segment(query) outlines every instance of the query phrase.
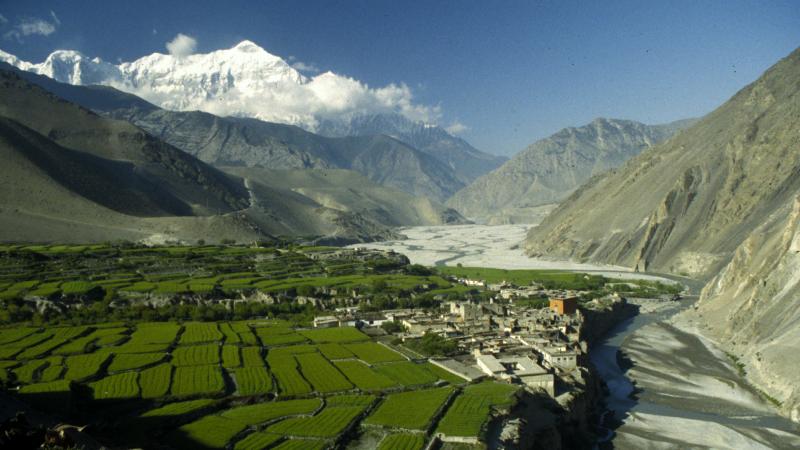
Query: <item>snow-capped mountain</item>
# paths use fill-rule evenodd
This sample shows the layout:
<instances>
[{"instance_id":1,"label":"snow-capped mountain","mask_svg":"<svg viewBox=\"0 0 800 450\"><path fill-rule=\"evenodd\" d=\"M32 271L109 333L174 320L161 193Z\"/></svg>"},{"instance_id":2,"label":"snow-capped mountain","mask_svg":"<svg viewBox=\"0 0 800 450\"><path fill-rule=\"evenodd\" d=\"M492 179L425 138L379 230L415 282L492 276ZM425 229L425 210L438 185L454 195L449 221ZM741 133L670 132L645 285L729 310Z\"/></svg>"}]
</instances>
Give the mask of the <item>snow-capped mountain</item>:
<instances>
[{"instance_id":1,"label":"snow-capped mountain","mask_svg":"<svg viewBox=\"0 0 800 450\"><path fill-rule=\"evenodd\" d=\"M22 69L50 77L58 81L80 85L99 84L108 85L141 97L165 109L178 110L200 110L223 116L251 117L274 122L294 124L314 131L320 121L371 113L398 113L416 120L432 120L438 115L438 109L414 103L408 86L392 84L378 88L372 88L357 80L330 72L325 72L309 78L297 71L285 60L268 52L253 42L245 40L231 48L213 51L205 54L178 55L155 53L136 60L116 65L69 50L59 50L52 53L44 62L36 64L21 60L13 55L0 51L0 60Z\"/></svg>"},{"instance_id":2,"label":"snow-capped mountain","mask_svg":"<svg viewBox=\"0 0 800 450\"><path fill-rule=\"evenodd\" d=\"M136 60L116 65L69 50L54 51L43 63L33 64L0 50L0 60L23 70L46 76L60 82L76 85L107 85L140 97L164 109L175 111L204 111L215 115L254 118L270 122L297 125L307 130L331 137L389 135L437 159L453 170L460 182L466 184L503 163L505 158L484 153L431 122L439 116L438 109L414 103L410 89L404 85L390 85L380 88L372 88L354 79L328 72L307 78L282 58L268 52L253 42L245 40L231 48L204 53L184 55L154 53Z\"/></svg>"}]
</instances>

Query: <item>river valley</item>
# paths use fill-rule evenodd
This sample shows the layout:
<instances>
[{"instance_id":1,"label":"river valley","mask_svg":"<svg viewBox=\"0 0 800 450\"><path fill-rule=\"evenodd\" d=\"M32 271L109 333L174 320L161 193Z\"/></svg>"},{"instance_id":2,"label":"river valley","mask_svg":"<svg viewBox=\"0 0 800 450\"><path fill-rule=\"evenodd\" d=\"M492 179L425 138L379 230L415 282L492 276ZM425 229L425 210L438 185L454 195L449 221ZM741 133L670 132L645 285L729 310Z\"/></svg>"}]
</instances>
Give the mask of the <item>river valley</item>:
<instances>
[{"instance_id":1,"label":"river valley","mask_svg":"<svg viewBox=\"0 0 800 450\"><path fill-rule=\"evenodd\" d=\"M778 415L777 410L743 379L727 356L697 332L691 309L696 297L688 296L680 302L633 299L640 309L638 315L618 325L605 339L591 349L590 358L610 390L606 400L608 411L601 431L606 432L599 447L627 449L658 448L800 448L800 429L798 425ZM529 226L521 225L486 226L480 225L442 227L414 227L399 230L409 239L363 245L371 248L390 249L406 254L413 263L428 265L456 265L518 269L546 269L579 270L621 278L660 278L656 276L632 272L626 268L527 258L519 245Z\"/></svg>"}]
</instances>

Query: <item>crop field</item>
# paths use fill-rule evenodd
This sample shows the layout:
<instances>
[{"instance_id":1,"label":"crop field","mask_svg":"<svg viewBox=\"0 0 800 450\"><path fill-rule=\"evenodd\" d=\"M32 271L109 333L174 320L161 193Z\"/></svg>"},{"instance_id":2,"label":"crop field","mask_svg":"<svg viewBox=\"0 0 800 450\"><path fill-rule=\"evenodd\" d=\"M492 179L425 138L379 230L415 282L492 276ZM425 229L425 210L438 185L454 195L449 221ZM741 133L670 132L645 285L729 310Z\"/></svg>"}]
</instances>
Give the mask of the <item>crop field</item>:
<instances>
[{"instance_id":1,"label":"crop field","mask_svg":"<svg viewBox=\"0 0 800 450\"><path fill-rule=\"evenodd\" d=\"M428 370L427 365L414 363L407 361L402 362L388 363L375 366L375 370L379 373L391 378L399 384L405 386L414 386L430 384L435 382L440 378Z\"/></svg>"},{"instance_id":2,"label":"crop field","mask_svg":"<svg viewBox=\"0 0 800 450\"><path fill-rule=\"evenodd\" d=\"M180 402L170 403L164 406L144 412L140 417L169 417L185 415L205 408L215 403L215 400L209 399L199 399Z\"/></svg>"},{"instance_id":3,"label":"crop field","mask_svg":"<svg viewBox=\"0 0 800 450\"><path fill-rule=\"evenodd\" d=\"M236 368L242 365L240 354L240 347L235 345L222 345L222 363L223 367L228 368Z\"/></svg>"},{"instance_id":4,"label":"crop field","mask_svg":"<svg viewBox=\"0 0 800 450\"><path fill-rule=\"evenodd\" d=\"M137 354L122 354L114 355L111 363L107 369L109 373L119 372L136 369L148 366L154 365L164 360L167 354L163 353L141 353Z\"/></svg>"},{"instance_id":5,"label":"crop field","mask_svg":"<svg viewBox=\"0 0 800 450\"><path fill-rule=\"evenodd\" d=\"M312 385L317 392L326 393L342 391L352 389L353 385L326 359L320 353L306 353L295 356L300 366L301 373Z\"/></svg>"},{"instance_id":6,"label":"crop field","mask_svg":"<svg viewBox=\"0 0 800 450\"><path fill-rule=\"evenodd\" d=\"M220 416L213 415L209 415L183 426L179 428L170 441L176 444L181 448L193 445L199 445L208 448L224 448L227 443L235 436L244 430L247 426L246 424Z\"/></svg>"},{"instance_id":7,"label":"crop field","mask_svg":"<svg viewBox=\"0 0 800 450\"><path fill-rule=\"evenodd\" d=\"M366 424L377 425L389 428L397 428L415 430L423 430L427 428L433 417L453 391L451 387L437 389L421 390L391 394L387 396L377 409L363 422Z\"/></svg>"},{"instance_id":8,"label":"crop field","mask_svg":"<svg viewBox=\"0 0 800 450\"><path fill-rule=\"evenodd\" d=\"M206 344L202 345L182 346L175 349L172 354L172 364L176 366L214 365L220 363L220 345L216 344Z\"/></svg>"},{"instance_id":9,"label":"crop field","mask_svg":"<svg viewBox=\"0 0 800 450\"><path fill-rule=\"evenodd\" d=\"M277 380L279 391L283 394L288 396L307 394L312 392L312 388L299 372L297 361L293 355L273 355L271 354L267 356L267 360L270 370Z\"/></svg>"},{"instance_id":10,"label":"crop field","mask_svg":"<svg viewBox=\"0 0 800 450\"><path fill-rule=\"evenodd\" d=\"M261 450L267 448L274 443L283 438L281 437L283 436L275 434L262 432L257 431L248 435L243 439L237 442L233 450Z\"/></svg>"},{"instance_id":11,"label":"crop field","mask_svg":"<svg viewBox=\"0 0 800 450\"><path fill-rule=\"evenodd\" d=\"M243 367L232 371L236 381L238 395L246 396L250 395L265 394L271 392L273 388L272 378L268 371L263 367Z\"/></svg>"},{"instance_id":12,"label":"crop field","mask_svg":"<svg viewBox=\"0 0 800 450\"><path fill-rule=\"evenodd\" d=\"M425 437L421 434L408 434L401 433L388 435L379 443L378 450L422 450L425 445Z\"/></svg>"},{"instance_id":13,"label":"crop field","mask_svg":"<svg viewBox=\"0 0 800 450\"><path fill-rule=\"evenodd\" d=\"M35 355L27 359L0 359L0 379L10 387L20 386L17 395L34 406L61 409L77 407L126 411L133 415L130 433L138 433L136 426L156 426L159 440L181 448L299 448L327 447L349 429L365 431L377 427L389 434L377 444L382 448L417 449L427 444L427 433L434 431L454 436L480 436L493 409L507 407L513 400L514 386L500 383L471 384L427 362L413 361L353 328L302 329L282 320L260 319L247 322L156 322L60 327L37 327L0 328L0 351L13 347L12 357L24 354ZM61 341L46 351L43 343ZM277 337L292 343L273 345ZM170 419L161 421L140 421L159 417ZM109 335L116 340L104 342Z\"/></svg>"},{"instance_id":14,"label":"crop field","mask_svg":"<svg viewBox=\"0 0 800 450\"><path fill-rule=\"evenodd\" d=\"M169 364L159 364L159 365L140 371L139 383L141 388L141 396L144 398L160 398L166 395L170 390L173 367Z\"/></svg>"},{"instance_id":15,"label":"crop field","mask_svg":"<svg viewBox=\"0 0 800 450\"><path fill-rule=\"evenodd\" d=\"M510 406L513 401L512 394L516 391L516 387L506 384L488 381L478 384L467 386L462 394L456 398L440 422L436 431L449 436L479 436L493 408Z\"/></svg>"},{"instance_id":16,"label":"crop field","mask_svg":"<svg viewBox=\"0 0 800 450\"><path fill-rule=\"evenodd\" d=\"M67 368L64 378L68 380L80 381L95 376L101 371L102 367L110 358L110 354L97 353L92 354L72 356L65 358L65 364Z\"/></svg>"},{"instance_id":17,"label":"crop field","mask_svg":"<svg viewBox=\"0 0 800 450\"><path fill-rule=\"evenodd\" d=\"M223 336L216 323L199 323L193 322L184 325L184 330L179 343L182 345L203 343L214 342L218 342L222 340Z\"/></svg>"},{"instance_id":18,"label":"crop field","mask_svg":"<svg viewBox=\"0 0 800 450\"><path fill-rule=\"evenodd\" d=\"M355 328L349 327L337 327L333 328L328 328L304 330L299 333L316 343L339 343L365 341L370 341L369 337Z\"/></svg>"},{"instance_id":19,"label":"crop field","mask_svg":"<svg viewBox=\"0 0 800 450\"><path fill-rule=\"evenodd\" d=\"M210 395L212 396L224 393L225 385L222 375L221 369L217 366L197 366L187 367L175 367L170 393L174 396L180 397L185 396Z\"/></svg>"},{"instance_id":20,"label":"crop field","mask_svg":"<svg viewBox=\"0 0 800 450\"><path fill-rule=\"evenodd\" d=\"M260 367L264 366L264 359L261 354L261 348L256 346L250 346L246 347L242 347L240 351L241 353L241 365L245 367Z\"/></svg>"},{"instance_id":21,"label":"crop field","mask_svg":"<svg viewBox=\"0 0 800 450\"><path fill-rule=\"evenodd\" d=\"M311 417L303 417L286 419L274 425L269 426L266 430L268 432L287 436L302 437L331 438L336 436L343 432L345 428L353 422L364 410L364 406L340 406L327 406L319 413Z\"/></svg>"},{"instance_id":22,"label":"crop field","mask_svg":"<svg viewBox=\"0 0 800 450\"><path fill-rule=\"evenodd\" d=\"M396 361L404 361L407 359L400 354L382 345L372 342L364 342L366 343L345 344L344 347L355 355L360 359L368 363L372 364Z\"/></svg>"},{"instance_id":23,"label":"crop field","mask_svg":"<svg viewBox=\"0 0 800 450\"><path fill-rule=\"evenodd\" d=\"M387 376L377 372L361 361L357 360L343 360L339 361L334 361L335 366L358 388L365 391L369 391L380 390L394 387L399 384L391 378Z\"/></svg>"},{"instance_id":24,"label":"crop field","mask_svg":"<svg viewBox=\"0 0 800 450\"><path fill-rule=\"evenodd\" d=\"M316 398L308 399L293 400L259 403L251 405L232 408L220 413L223 417L244 423L248 425L255 425L265 423L278 418L301 415L309 415L322 407L322 400Z\"/></svg>"},{"instance_id":25,"label":"crop field","mask_svg":"<svg viewBox=\"0 0 800 450\"><path fill-rule=\"evenodd\" d=\"M126 399L139 397L140 393L138 382L138 374L135 372L127 372L109 376L90 384L93 391L93 397L96 399Z\"/></svg>"},{"instance_id":26,"label":"crop field","mask_svg":"<svg viewBox=\"0 0 800 450\"><path fill-rule=\"evenodd\" d=\"M430 282L426 277L406 275L402 272L406 262L403 258L392 259L379 251L356 256L357 251L337 249L319 250L300 247L284 248L214 246L171 246L151 247L124 245L24 245L0 245L0 300L15 300L27 298L98 300L105 296L131 298L138 298L144 294L171 296L195 295L210 296L243 292L292 293L299 289L316 291L334 288L345 294L360 289L368 289L376 279L384 279L388 289L398 291ZM192 331L184 343L210 342L212 338L206 331L196 335ZM216 330L229 338L228 343L237 342L229 330Z\"/></svg>"},{"instance_id":27,"label":"crop field","mask_svg":"<svg viewBox=\"0 0 800 450\"><path fill-rule=\"evenodd\" d=\"M353 358L355 355L343 346L337 343L327 343L323 344L319 344L317 347L320 352L327 358L331 360L340 359L344 359Z\"/></svg>"}]
</instances>

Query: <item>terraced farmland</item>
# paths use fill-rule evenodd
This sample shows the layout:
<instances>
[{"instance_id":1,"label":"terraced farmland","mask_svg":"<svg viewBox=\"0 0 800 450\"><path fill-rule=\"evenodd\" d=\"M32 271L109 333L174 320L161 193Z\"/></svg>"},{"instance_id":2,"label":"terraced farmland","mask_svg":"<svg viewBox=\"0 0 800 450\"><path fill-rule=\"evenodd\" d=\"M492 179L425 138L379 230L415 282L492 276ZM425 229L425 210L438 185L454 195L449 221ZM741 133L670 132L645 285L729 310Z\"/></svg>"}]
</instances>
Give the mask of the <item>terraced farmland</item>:
<instances>
[{"instance_id":1,"label":"terraced farmland","mask_svg":"<svg viewBox=\"0 0 800 450\"><path fill-rule=\"evenodd\" d=\"M98 399L127 399L139 397L140 393L138 382L139 373L131 372L119 373L121 374L111 375L89 385L93 391L93 398Z\"/></svg>"},{"instance_id":2,"label":"terraced farmland","mask_svg":"<svg viewBox=\"0 0 800 450\"><path fill-rule=\"evenodd\" d=\"M176 367L174 373L170 391L172 395L180 397L184 396L215 395L220 395L224 393L225 385L222 375L221 369L217 366L194 366L190 367Z\"/></svg>"},{"instance_id":3,"label":"terraced farmland","mask_svg":"<svg viewBox=\"0 0 800 450\"><path fill-rule=\"evenodd\" d=\"M220 363L220 346L217 344L206 344L202 345L182 346L175 349L172 355L172 364L179 367L184 366L212 365Z\"/></svg>"},{"instance_id":4,"label":"terraced farmland","mask_svg":"<svg viewBox=\"0 0 800 450\"><path fill-rule=\"evenodd\" d=\"M377 372L360 360L342 360L334 362L335 366L357 387L362 390L369 391L386 389L397 386L399 384L389 377Z\"/></svg>"},{"instance_id":5,"label":"terraced farmland","mask_svg":"<svg viewBox=\"0 0 800 450\"><path fill-rule=\"evenodd\" d=\"M422 450L425 445L425 436L421 434L404 434L395 434L387 435L380 443L377 450Z\"/></svg>"},{"instance_id":6,"label":"terraced farmland","mask_svg":"<svg viewBox=\"0 0 800 450\"><path fill-rule=\"evenodd\" d=\"M348 390L353 388L353 385L326 359L320 353L304 353L296 356L302 374L312 385L317 392L328 393Z\"/></svg>"},{"instance_id":7,"label":"terraced farmland","mask_svg":"<svg viewBox=\"0 0 800 450\"><path fill-rule=\"evenodd\" d=\"M436 431L448 436L455 436L472 437L479 436L483 427L486 423L493 408L510 406L513 402L512 394L518 389L511 385L489 381L474 385L467 386L462 394L457 397L440 422Z\"/></svg>"},{"instance_id":8,"label":"terraced farmland","mask_svg":"<svg viewBox=\"0 0 800 450\"><path fill-rule=\"evenodd\" d=\"M236 382L238 395L246 396L250 395L265 394L273 391L273 384L271 374L263 367L243 367L233 371Z\"/></svg>"},{"instance_id":9,"label":"terraced farmland","mask_svg":"<svg viewBox=\"0 0 800 450\"><path fill-rule=\"evenodd\" d=\"M397 361L404 361L407 359L400 354L382 345L372 342L365 342L363 343L347 344L343 346L349 351L356 355L360 359L368 363L372 364Z\"/></svg>"},{"instance_id":10,"label":"terraced farmland","mask_svg":"<svg viewBox=\"0 0 800 450\"><path fill-rule=\"evenodd\" d=\"M377 425L389 428L396 428L414 430L425 430L434 416L442 407L447 398L452 394L453 388L443 388L405 392L388 395L374 413L364 420L364 424Z\"/></svg>"},{"instance_id":11,"label":"terraced farmland","mask_svg":"<svg viewBox=\"0 0 800 450\"><path fill-rule=\"evenodd\" d=\"M147 323L101 327L22 328L16 331L0 328L0 340L9 341L0 351L12 346L14 354L40 355L27 360L0 359L0 372L3 380L20 385L19 397L40 407L66 409L82 404L126 410L126 402L148 403L148 408L135 407L138 422L132 422L131 432L136 434L137 426L157 427L163 441L179 448L297 448L326 448L349 429L389 434L377 444L382 448L417 449L425 445L430 432L466 437L480 436L493 408L510 406L515 387L499 383L470 384L426 362L411 361L393 350L370 340L357 329L294 329L287 321L263 319L251 322L177 323ZM42 353L43 344L61 338L61 343ZM117 341L100 345L102 337L113 336ZM437 387L442 380L461 387ZM56 353L55 349L68 349L66 357ZM441 417L436 430L431 430L436 416Z\"/></svg>"}]
</instances>

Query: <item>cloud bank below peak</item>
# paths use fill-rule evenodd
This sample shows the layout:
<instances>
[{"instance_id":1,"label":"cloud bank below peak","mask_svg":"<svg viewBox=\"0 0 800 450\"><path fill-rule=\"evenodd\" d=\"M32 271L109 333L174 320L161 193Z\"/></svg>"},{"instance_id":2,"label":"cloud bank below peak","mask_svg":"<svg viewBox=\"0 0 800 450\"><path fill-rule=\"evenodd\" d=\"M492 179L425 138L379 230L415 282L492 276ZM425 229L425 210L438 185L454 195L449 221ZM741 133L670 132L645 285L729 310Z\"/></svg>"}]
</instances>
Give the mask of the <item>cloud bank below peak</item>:
<instances>
[{"instance_id":1,"label":"cloud bank below peak","mask_svg":"<svg viewBox=\"0 0 800 450\"><path fill-rule=\"evenodd\" d=\"M372 87L356 79L329 71L320 72L315 66L304 65L292 58L287 61L270 53L251 41L244 41L231 48L196 54L197 42L191 35L179 34L165 44L169 54L154 53L130 62L114 65L95 58L91 59L77 52L60 50L53 53L42 63L32 64L0 51L0 61L68 83L81 85L94 84L108 85L139 96L165 109L178 110L199 110L222 116L250 117L268 121L292 124L315 131L319 123L328 120L342 120L361 115L394 113L402 115L411 120L434 124L442 118L441 107L416 103L412 90L405 83L393 83L380 87ZM314 75L306 77L299 70Z\"/></svg>"}]
</instances>

